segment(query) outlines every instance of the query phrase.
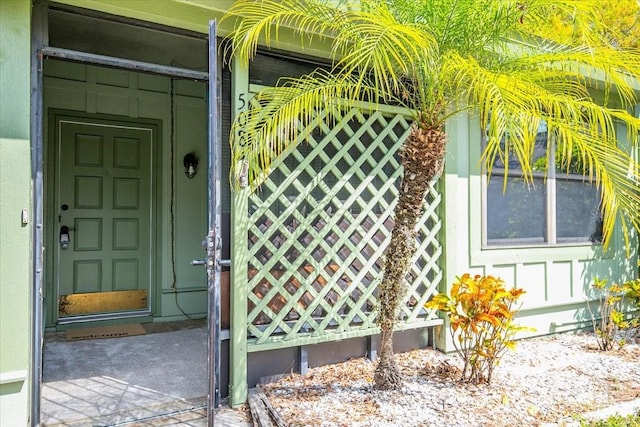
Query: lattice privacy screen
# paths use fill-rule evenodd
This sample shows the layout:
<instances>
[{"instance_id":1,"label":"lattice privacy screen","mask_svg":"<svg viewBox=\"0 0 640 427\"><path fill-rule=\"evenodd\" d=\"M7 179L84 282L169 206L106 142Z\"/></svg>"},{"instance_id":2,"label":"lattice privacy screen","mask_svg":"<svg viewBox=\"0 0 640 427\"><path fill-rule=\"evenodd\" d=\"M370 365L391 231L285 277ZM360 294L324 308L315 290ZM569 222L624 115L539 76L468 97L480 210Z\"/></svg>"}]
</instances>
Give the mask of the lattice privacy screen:
<instances>
[{"instance_id":1,"label":"lattice privacy screen","mask_svg":"<svg viewBox=\"0 0 640 427\"><path fill-rule=\"evenodd\" d=\"M295 343L300 336L317 337L317 342L337 339L356 330L362 335L375 333L376 287L381 277L382 259L393 225L393 210L402 170L395 154L410 131L409 118L399 113L366 113L354 107L336 124L329 128L324 122L308 132L307 142L302 143L275 166L260 188L249 196L248 232L248 330L250 347L279 340ZM417 325L435 319L437 314L424 310L423 305L436 290L443 276L438 262L442 249L437 237L442 223L436 212L442 196L433 188L428 195L425 211L419 225L419 250L407 280L408 292L401 314L404 323Z\"/></svg>"}]
</instances>

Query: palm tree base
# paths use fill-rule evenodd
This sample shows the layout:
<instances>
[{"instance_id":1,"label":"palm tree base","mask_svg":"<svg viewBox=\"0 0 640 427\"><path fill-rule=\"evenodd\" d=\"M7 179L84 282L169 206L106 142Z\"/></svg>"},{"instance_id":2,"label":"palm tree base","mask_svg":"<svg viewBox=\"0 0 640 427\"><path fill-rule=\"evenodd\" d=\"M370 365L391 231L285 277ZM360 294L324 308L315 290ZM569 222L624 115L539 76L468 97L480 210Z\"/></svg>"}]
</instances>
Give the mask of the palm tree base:
<instances>
[{"instance_id":1,"label":"palm tree base","mask_svg":"<svg viewBox=\"0 0 640 427\"><path fill-rule=\"evenodd\" d=\"M379 361L374 374L374 389L388 391L400 391L402 388L402 377L394 357L381 358Z\"/></svg>"},{"instance_id":2,"label":"palm tree base","mask_svg":"<svg viewBox=\"0 0 640 427\"><path fill-rule=\"evenodd\" d=\"M382 329L381 334L380 347L378 363L374 373L374 389L378 390L393 391L400 391L402 388L402 377L393 352L393 324L390 329Z\"/></svg>"}]
</instances>

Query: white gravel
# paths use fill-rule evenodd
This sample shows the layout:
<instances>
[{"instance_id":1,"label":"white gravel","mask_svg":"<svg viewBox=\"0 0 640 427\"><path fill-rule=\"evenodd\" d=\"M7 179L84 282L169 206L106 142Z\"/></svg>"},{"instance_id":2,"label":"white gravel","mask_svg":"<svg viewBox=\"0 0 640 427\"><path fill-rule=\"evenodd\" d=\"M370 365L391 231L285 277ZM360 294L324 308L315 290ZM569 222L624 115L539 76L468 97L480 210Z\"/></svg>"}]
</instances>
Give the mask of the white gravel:
<instances>
[{"instance_id":1,"label":"white gravel","mask_svg":"<svg viewBox=\"0 0 640 427\"><path fill-rule=\"evenodd\" d=\"M492 384L475 386L459 383L455 366L461 367L459 358L455 354L447 355L428 349L397 355L405 380L403 392L379 392L372 389L373 364L364 359L355 359L341 364L311 369L306 376L295 375L263 387L271 403L290 426L446 426L457 427L498 426L537 426L555 423L560 426L567 425L582 414L618 403L631 401L640 396L640 347L637 340L616 351L601 352L596 349L596 341L592 334L564 334L520 341L515 352L507 352L494 372Z\"/></svg>"}]
</instances>

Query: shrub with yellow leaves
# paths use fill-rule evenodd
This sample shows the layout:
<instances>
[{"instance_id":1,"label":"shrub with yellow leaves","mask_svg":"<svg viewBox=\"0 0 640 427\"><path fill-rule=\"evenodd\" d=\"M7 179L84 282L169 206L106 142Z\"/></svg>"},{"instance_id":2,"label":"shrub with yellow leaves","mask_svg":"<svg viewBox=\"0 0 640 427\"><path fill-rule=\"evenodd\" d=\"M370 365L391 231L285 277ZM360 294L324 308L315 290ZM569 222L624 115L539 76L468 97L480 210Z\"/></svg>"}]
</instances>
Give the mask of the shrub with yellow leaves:
<instances>
[{"instance_id":1,"label":"shrub with yellow leaves","mask_svg":"<svg viewBox=\"0 0 640 427\"><path fill-rule=\"evenodd\" d=\"M461 380L475 384L491 382L492 374L505 350L515 348L514 338L517 332L531 329L514 324L514 318L520 307L514 308L518 300L526 291L515 288L507 290L503 280L490 276L471 275L467 273L457 278L448 295L443 293L436 295L425 304L426 308L437 309L446 313L450 321L452 338L457 353L464 362Z\"/></svg>"},{"instance_id":2,"label":"shrub with yellow leaves","mask_svg":"<svg viewBox=\"0 0 640 427\"><path fill-rule=\"evenodd\" d=\"M637 327L639 323L638 318L629 318L629 315L625 314L625 297L629 299L637 305L639 301L637 297L640 293L640 279L627 282L621 285L615 283L609 284L606 279L600 279L596 277L591 288L596 292L597 300L599 304L599 317L593 312L589 301L587 301L587 307L592 319L592 323L598 346L601 351L608 351L613 349L615 344L621 349L627 342L624 332Z\"/></svg>"}]
</instances>

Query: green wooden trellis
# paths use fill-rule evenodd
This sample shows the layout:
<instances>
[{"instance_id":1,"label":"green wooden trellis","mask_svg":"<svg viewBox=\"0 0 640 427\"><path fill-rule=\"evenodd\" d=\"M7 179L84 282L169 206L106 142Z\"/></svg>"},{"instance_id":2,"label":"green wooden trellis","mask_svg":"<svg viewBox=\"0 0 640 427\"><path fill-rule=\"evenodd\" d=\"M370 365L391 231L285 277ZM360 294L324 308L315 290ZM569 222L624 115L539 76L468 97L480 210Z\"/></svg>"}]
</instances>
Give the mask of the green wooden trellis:
<instances>
[{"instance_id":1,"label":"green wooden trellis","mask_svg":"<svg viewBox=\"0 0 640 427\"><path fill-rule=\"evenodd\" d=\"M232 276L232 331L231 356L235 363L243 353L319 343L375 334L379 332L375 323L376 288L381 276L383 254L389 240L401 169L396 153L410 132L411 120L406 110L390 106L373 110L354 106L343 113L340 122L328 126L321 113L315 123L300 133L301 142L277 163L255 192L244 190L234 193ZM425 310L423 305L438 289L444 275L439 263L443 248L438 238L442 225L438 212L442 197L436 186L428 193L425 210L418 226L418 251L407 279L407 295L401 307L399 329L426 327L443 323L435 311ZM244 318L245 332L235 323Z\"/></svg>"},{"instance_id":2,"label":"green wooden trellis","mask_svg":"<svg viewBox=\"0 0 640 427\"><path fill-rule=\"evenodd\" d=\"M342 121L329 129L320 114L314 128L300 134L306 140L288 154L276 165L257 191L249 195L247 252L248 306L247 328L249 351L319 342L375 333L375 292L382 265L381 260L393 223L392 216L401 170L395 154L409 132L409 117L397 111L391 113L380 110L366 115L362 109L354 107L344 114ZM437 319L435 312L427 312L421 307L435 291L443 276L437 262L443 250L436 237L442 225L436 213L442 196L435 189L428 194L427 207L419 225L419 251L408 279L408 294L401 313L404 327L416 327Z\"/></svg>"}]
</instances>

